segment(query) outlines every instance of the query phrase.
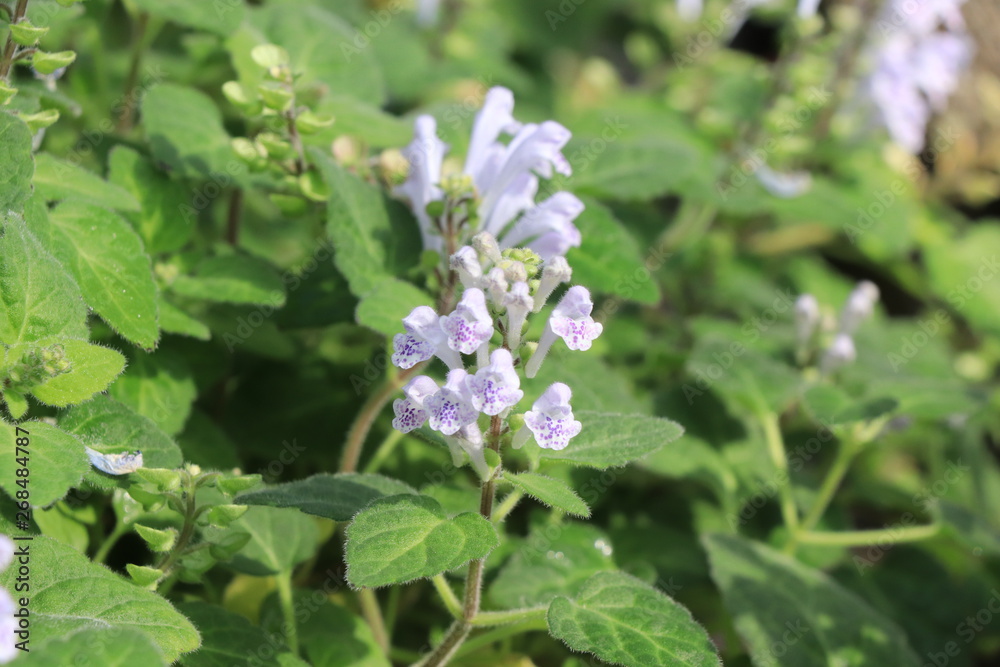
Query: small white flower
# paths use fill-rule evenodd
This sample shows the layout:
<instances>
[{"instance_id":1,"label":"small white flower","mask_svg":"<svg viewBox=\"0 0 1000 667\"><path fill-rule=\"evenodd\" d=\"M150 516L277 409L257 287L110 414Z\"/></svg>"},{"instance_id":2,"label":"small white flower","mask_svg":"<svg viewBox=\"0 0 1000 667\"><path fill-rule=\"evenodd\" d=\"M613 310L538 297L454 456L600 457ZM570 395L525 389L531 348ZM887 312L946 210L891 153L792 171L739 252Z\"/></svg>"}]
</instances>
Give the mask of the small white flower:
<instances>
[{"instance_id":1,"label":"small white flower","mask_svg":"<svg viewBox=\"0 0 1000 667\"><path fill-rule=\"evenodd\" d=\"M525 427L518 431L512 443L515 448L520 448L526 441L530 434L541 448L561 450L567 446L570 439L579 434L582 428L581 422L575 420L570 403L572 392L567 385L558 382L551 385L535 402L531 411L525 412Z\"/></svg>"},{"instance_id":2,"label":"small white flower","mask_svg":"<svg viewBox=\"0 0 1000 667\"><path fill-rule=\"evenodd\" d=\"M503 299L507 310L507 338L509 347L516 350L520 346L522 330L528 314L532 310L534 303L531 296L528 284L523 281L515 282Z\"/></svg>"},{"instance_id":3,"label":"small white flower","mask_svg":"<svg viewBox=\"0 0 1000 667\"><path fill-rule=\"evenodd\" d=\"M498 263L502 260L500 249L495 237L490 233L486 231L481 231L472 237L472 245L476 250L478 254L494 264Z\"/></svg>"},{"instance_id":4,"label":"small white flower","mask_svg":"<svg viewBox=\"0 0 1000 667\"><path fill-rule=\"evenodd\" d=\"M874 284L868 281L861 281L849 296L841 313L839 328L840 333L851 335L857 330L858 326L874 312L874 307L879 297L879 290Z\"/></svg>"},{"instance_id":5,"label":"small white flower","mask_svg":"<svg viewBox=\"0 0 1000 667\"><path fill-rule=\"evenodd\" d=\"M425 400L439 390L437 383L428 376L421 375L412 379L402 390L406 398L397 399L392 403L395 416L392 422L392 426L403 433L407 433L421 426L426 422L428 415L424 407Z\"/></svg>"},{"instance_id":6,"label":"small white flower","mask_svg":"<svg viewBox=\"0 0 1000 667\"><path fill-rule=\"evenodd\" d=\"M394 352L391 358L393 364L400 368L407 369L436 355L451 368L461 368L463 364L459 355L447 345L447 334L441 329L441 319L433 309L428 306L418 306L402 321L406 333L395 335L393 339Z\"/></svg>"},{"instance_id":7,"label":"small white flower","mask_svg":"<svg viewBox=\"0 0 1000 667\"><path fill-rule=\"evenodd\" d=\"M440 326L447 336L447 344L450 349L466 354L472 354L483 345L487 344L493 332L493 323L486 306L484 293L478 287L464 290L462 298L452 314L440 318Z\"/></svg>"},{"instance_id":8,"label":"small white flower","mask_svg":"<svg viewBox=\"0 0 1000 667\"><path fill-rule=\"evenodd\" d=\"M571 350L589 350L593 341L603 332L603 324L594 321L591 315L593 304L588 290L581 286L573 286L566 293L554 310L539 341L537 349L524 368L527 378L534 378L544 357L557 337L562 339Z\"/></svg>"},{"instance_id":9,"label":"small white flower","mask_svg":"<svg viewBox=\"0 0 1000 667\"><path fill-rule=\"evenodd\" d=\"M527 211L514 225L511 230L500 238L501 247L527 247L539 254L544 261L558 255L563 255L572 247L578 247L581 243L581 235L573 221L585 208L583 203L575 196L568 192L557 192L536 207Z\"/></svg>"},{"instance_id":10,"label":"small white flower","mask_svg":"<svg viewBox=\"0 0 1000 667\"><path fill-rule=\"evenodd\" d=\"M797 7L797 14L799 18L810 18L816 15L821 0L799 0Z\"/></svg>"},{"instance_id":11,"label":"small white flower","mask_svg":"<svg viewBox=\"0 0 1000 667\"><path fill-rule=\"evenodd\" d=\"M450 269L456 271L463 286L467 288L478 287L483 273L476 251L470 246L463 246L456 251L450 258Z\"/></svg>"},{"instance_id":12,"label":"small white flower","mask_svg":"<svg viewBox=\"0 0 1000 667\"><path fill-rule=\"evenodd\" d=\"M848 363L852 363L856 358L856 350L853 340L850 335L843 333L838 333L825 353L821 361L821 372L825 375L829 374Z\"/></svg>"},{"instance_id":13,"label":"small white flower","mask_svg":"<svg viewBox=\"0 0 1000 667\"><path fill-rule=\"evenodd\" d=\"M490 364L478 370L475 376L470 376L468 382L472 397L472 403L476 409L488 415L497 415L518 403L523 396L523 391L519 390L520 379L514 368L512 354L506 349L501 348L494 350L490 358Z\"/></svg>"},{"instance_id":14,"label":"small white flower","mask_svg":"<svg viewBox=\"0 0 1000 667\"><path fill-rule=\"evenodd\" d=\"M810 294L802 294L797 298L794 308L797 340L799 345L804 345L811 339L815 332L820 320L820 312L818 302L814 296Z\"/></svg>"},{"instance_id":15,"label":"small white flower","mask_svg":"<svg viewBox=\"0 0 1000 667\"><path fill-rule=\"evenodd\" d=\"M482 280L483 287L489 298L495 305L502 306L509 285L503 270L499 267L493 267Z\"/></svg>"},{"instance_id":16,"label":"small white flower","mask_svg":"<svg viewBox=\"0 0 1000 667\"><path fill-rule=\"evenodd\" d=\"M430 427L446 435L454 435L462 428L475 422L478 415L477 411L472 402L471 392L467 384L468 373L461 368L448 372L446 385L424 400L424 408L428 414Z\"/></svg>"},{"instance_id":17,"label":"small white flower","mask_svg":"<svg viewBox=\"0 0 1000 667\"><path fill-rule=\"evenodd\" d=\"M565 258L561 256L555 256L545 262L537 290L534 299L533 312L539 312L558 285L564 283L569 282L572 276L572 270Z\"/></svg>"},{"instance_id":18,"label":"small white flower","mask_svg":"<svg viewBox=\"0 0 1000 667\"><path fill-rule=\"evenodd\" d=\"M406 181L395 190L409 200L414 214L418 221L423 243L425 249L441 251L443 247L442 239L434 223L425 210L429 203L443 198L443 193L439 186L443 161L447 146L436 136L436 121L431 115L421 115L415 120L414 140L401 152L409 162L409 171Z\"/></svg>"},{"instance_id":19,"label":"small white flower","mask_svg":"<svg viewBox=\"0 0 1000 667\"><path fill-rule=\"evenodd\" d=\"M85 452L93 466L106 473L112 475L123 475L131 473L143 467L143 457L141 452L108 454L102 453L89 447L85 447Z\"/></svg>"}]
</instances>

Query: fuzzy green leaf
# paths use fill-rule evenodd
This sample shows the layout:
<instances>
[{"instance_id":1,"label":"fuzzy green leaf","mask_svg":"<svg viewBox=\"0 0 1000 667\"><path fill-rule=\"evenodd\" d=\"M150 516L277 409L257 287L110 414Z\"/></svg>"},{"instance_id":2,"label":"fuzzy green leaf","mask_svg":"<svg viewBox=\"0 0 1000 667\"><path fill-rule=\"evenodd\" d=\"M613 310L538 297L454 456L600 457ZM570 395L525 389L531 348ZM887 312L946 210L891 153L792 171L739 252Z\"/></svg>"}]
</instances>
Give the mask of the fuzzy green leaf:
<instances>
[{"instance_id":1,"label":"fuzzy green leaf","mask_svg":"<svg viewBox=\"0 0 1000 667\"><path fill-rule=\"evenodd\" d=\"M335 474L319 474L307 478L249 492L236 497L233 502L246 505L263 505L277 507L294 507L306 513L342 522L350 521L359 511L378 498L407 493L417 494L416 490L403 482L377 474L339 473Z\"/></svg>"},{"instance_id":2,"label":"fuzzy green leaf","mask_svg":"<svg viewBox=\"0 0 1000 667\"><path fill-rule=\"evenodd\" d=\"M29 645L31 650L18 659L18 665L26 667L51 667L55 665L100 665L104 667L131 667L139 664L145 667L168 667L167 663L160 648L146 635L136 630L119 628L97 627L87 627L66 637L53 638L40 647Z\"/></svg>"},{"instance_id":3,"label":"fuzzy green leaf","mask_svg":"<svg viewBox=\"0 0 1000 667\"><path fill-rule=\"evenodd\" d=\"M189 241L194 231L194 216L180 214L180 206L189 204L192 195L181 183L174 181L158 169L146 158L127 146L116 146L109 155L109 179L126 190L141 203L141 212L125 214L143 240L146 250L151 254L168 252L180 249Z\"/></svg>"},{"instance_id":4,"label":"fuzzy green leaf","mask_svg":"<svg viewBox=\"0 0 1000 667\"><path fill-rule=\"evenodd\" d=\"M280 664L274 654L288 653L288 649L279 637L265 637L260 628L253 625L244 617L212 604L196 601L178 604L178 608L198 629L202 637L202 646L197 652L183 656L180 662L181 667L229 667L240 664L251 664L261 667L276 667Z\"/></svg>"},{"instance_id":5,"label":"fuzzy green leaf","mask_svg":"<svg viewBox=\"0 0 1000 667\"><path fill-rule=\"evenodd\" d=\"M922 663L908 645L905 635L891 622L828 576L766 546L734 535L713 534L702 538L710 560L712 577L721 590L724 602L755 663L774 664L774 646L782 646L781 664L809 667L825 667L836 664L846 667L881 664L903 667L917 667Z\"/></svg>"},{"instance_id":6,"label":"fuzzy green leaf","mask_svg":"<svg viewBox=\"0 0 1000 667\"><path fill-rule=\"evenodd\" d=\"M420 289L407 282L394 278L388 278L378 283L368 294L359 300L356 311L357 322L389 337L402 331L402 318L409 314L412 309L420 305L433 306L433 299Z\"/></svg>"},{"instance_id":7,"label":"fuzzy green leaf","mask_svg":"<svg viewBox=\"0 0 1000 667\"><path fill-rule=\"evenodd\" d=\"M403 494L377 500L357 514L347 530L346 558L348 566L347 579L354 587L377 587L430 577L459 566L473 559L485 557L499 542L493 525L479 514L468 512L449 518L436 500L426 496Z\"/></svg>"},{"instance_id":8,"label":"fuzzy green leaf","mask_svg":"<svg viewBox=\"0 0 1000 667\"><path fill-rule=\"evenodd\" d=\"M76 200L118 210L129 211L140 211L140 202L132 193L120 186L106 181L99 176L81 167L59 159L47 153L41 153L36 156L34 185L46 201Z\"/></svg>"},{"instance_id":9,"label":"fuzzy green leaf","mask_svg":"<svg viewBox=\"0 0 1000 667\"><path fill-rule=\"evenodd\" d=\"M569 445L563 450L541 450L544 459L559 460L599 469L622 466L658 450L683 434L683 428L675 422L663 418L638 415L622 415L580 411L575 416L582 424L582 432L570 441Z\"/></svg>"},{"instance_id":10,"label":"fuzzy green leaf","mask_svg":"<svg viewBox=\"0 0 1000 667\"><path fill-rule=\"evenodd\" d=\"M503 479L546 505L577 516L590 517L590 509L584 501L563 481L535 473L524 472L522 473L506 473Z\"/></svg>"},{"instance_id":11,"label":"fuzzy green leaf","mask_svg":"<svg viewBox=\"0 0 1000 667\"><path fill-rule=\"evenodd\" d=\"M621 572L601 572L589 579L575 598L560 597L553 600L549 608L547 619L550 633L576 651L592 653L605 662L632 667L648 667L652 665L670 665L688 667L714 667L723 665L707 632L692 617L689 611L650 585Z\"/></svg>"},{"instance_id":12,"label":"fuzzy green leaf","mask_svg":"<svg viewBox=\"0 0 1000 667\"><path fill-rule=\"evenodd\" d=\"M79 202L65 202L53 210L50 215L54 253L70 271L78 283L86 301L109 325L124 337L147 349L154 348L159 339L156 285L153 280L151 264L135 231L115 213L95 205Z\"/></svg>"},{"instance_id":13,"label":"fuzzy green leaf","mask_svg":"<svg viewBox=\"0 0 1000 667\"><path fill-rule=\"evenodd\" d=\"M290 570L296 565L314 555L319 539L319 530L315 519L289 509L269 507L252 507L242 517L231 524L228 530L249 533L251 539L234 558L231 564L233 568L256 576L260 576Z\"/></svg>"},{"instance_id":14,"label":"fuzzy green leaf","mask_svg":"<svg viewBox=\"0 0 1000 667\"><path fill-rule=\"evenodd\" d=\"M211 332L208 326L190 315L163 297L162 292L158 304L160 325L162 332L181 335L208 341L211 337Z\"/></svg>"},{"instance_id":15,"label":"fuzzy green leaf","mask_svg":"<svg viewBox=\"0 0 1000 667\"><path fill-rule=\"evenodd\" d=\"M268 305L276 308L284 305L285 301L284 283L268 263L250 256L231 255L209 258L201 262L193 275L179 276L173 283L171 288L176 294L210 301L243 304L259 304Z\"/></svg>"},{"instance_id":16,"label":"fuzzy green leaf","mask_svg":"<svg viewBox=\"0 0 1000 667\"><path fill-rule=\"evenodd\" d=\"M25 225L21 217L0 212L3 220L3 235L0 239L0 342L12 345L58 335L76 338L87 338L89 334L86 324L87 310L79 288L60 263L46 251Z\"/></svg>"},{"instance_id":17,"label":"fuzzy green leaf","mask_svg":"<svg viewBox=\"0 0 1000 667\"><path fill-rule=\"evenodd\" d=\"M0 214L5 214L9 211L19 212L31 193L31 184L34 167L32 159L32 134L24 122L12 114L0 112Z\"/></svg>"},{"instance_id":18,"label":"fuzzy green leaf","mask_svg":"<svg viewBox=\"0 0 1000 667\"><path fill-rule=\"evenodd\" d=\"M138 587L87 558L73 548L40 534L30 542L31 565L31 632L32 650L54 640L58 640L77 630L91 630L106 628L138 631L157 644L167 663L175 661L181 654L198 649L200 638L194 626L164 599L156 594ZM9 568L0 575L0 586L13 591L18 568Z\"/></svg>"},{"instance_id":19,"label":"fuzzy green leaf","mask_svg":"<svg viewBox=\"0 0 1000 667\"><path fill-rule=\"evenodd\" d=\"M0 421L0 485L12 499L17 497L17 491L26 490L16 482L24 479L16 475L16 469L21 467L15 460L19 457L28 457L28 470L40 472L31 476L27 489L32 506L45 507L64 497L69 489L79 484L89 465L82 443L74 436L44 422L20 422L20 434L13 425ZM29 444L18 450L17 438L27 438Z\"/></svg>"},{"instance_id":20,"label":"fuzzy green leaf","mask_svg":"<svg viewBox=\"0 0 1000 667\"><path fill-rule=\"evenodd\" d=\"M110 389L111 396L151 420L168 435L174 436L182 430L189 414L197 392L192 372L183 357L168 350L162 350L154 354L135 353L130 357L129 372L119 379Z\"/></svg>"},{"instance_id":21,"label":"fuzzy green leaf","mask_svg":"<svg viewBox=\"0 0 1000 667\"><path fill-rule=\"evenodd\" d=\"M39 385L33 387L29 390L37 399L46 404L59 407L64 407L81 403L88 400L95 394L105 391L112 382L121 374L125 367L124 355L114 350L82 340L54 337L11 348L11 356L20 357L31 348L48 346L54 344L61 345L65 353L65 358L70 364L68 372L56 376Z\"/></svg>"}]
</instances>

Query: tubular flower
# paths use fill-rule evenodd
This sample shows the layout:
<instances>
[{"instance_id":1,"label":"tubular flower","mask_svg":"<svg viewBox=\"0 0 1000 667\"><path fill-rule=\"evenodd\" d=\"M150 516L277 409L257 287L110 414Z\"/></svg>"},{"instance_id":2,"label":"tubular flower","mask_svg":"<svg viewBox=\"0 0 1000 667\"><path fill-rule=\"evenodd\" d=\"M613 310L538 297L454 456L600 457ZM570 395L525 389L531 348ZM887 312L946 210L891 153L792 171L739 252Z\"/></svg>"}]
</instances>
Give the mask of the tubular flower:
<instances>
[{"instance_id":1,"label":"tubular flower","mask_svg":"<svg viewBox=\"0 0 1000 667\"><path fill-rule=\"evenodd\" d=\"M402 321L406 333L395 335L393 339L394 352L391 358L393 364L400 368L406 369L437 356L451 368L462 368L461 357L447 345L448 335L442 330L439 316L429 306L418 306Z\"/></svg>"},{"instance_id":2,"label":"tubular flower","mask_svg":"<svg viewBox=\"0 0 1000 667\"><path fill-rule=\"evenodd\" d=\"M512 355L509 350L500 348L494 350L490 358L490 364L480 369L475 375L469 377L468 382L471 391L473 407L487 415L496 415L517 404L523 396L523 391L519 390L520 380L514 368Z\"/></svg>"},{"instance_id":3,"label":"tubular flower","mask_svg":"<svg viewBox=\"0 0 1000 667\"><path fill-rule=\"evenodd\" d=\"M565 384L557 382L551 385L534 403L531 411L525 412L525 425L528 429L520 429L512 446L519 449L526 441L530 432L539 446L546 449L561 450L567 446L570 439L581 433L582 425L575 419L569 402L572 395L570 388Z\"/></svg>"},{"instance_id":4,"label":"tubular flower","mask_svg":"<svg viewBox=\"0 0 1000 667\"><path fill-rule=\"evenodd\" d=\"M472 402L471 390L467 386L468 373L463 369L456 369L449 372L446 384L424 400L424 405L429 417L429 423L431 428L446 435L453 435L462 428L475 422L478 412Z\"/></svg>"},{"instance_id":5,"label":"tubular flower","mask_svg":"<svg viewBox=\"0 0 1000 667\"><path fill-rule=\"evenodd\" d=\"M603 325L594 321L591 315L593 304L588 290L581 286L575 286L570 288L554 310L539 341L537 349L525 367L527 377L531 378L535 376L545 356L557 337L562 338L571 350L589 350L593 341L603 332Z\"/></svg>"}]
</instances>

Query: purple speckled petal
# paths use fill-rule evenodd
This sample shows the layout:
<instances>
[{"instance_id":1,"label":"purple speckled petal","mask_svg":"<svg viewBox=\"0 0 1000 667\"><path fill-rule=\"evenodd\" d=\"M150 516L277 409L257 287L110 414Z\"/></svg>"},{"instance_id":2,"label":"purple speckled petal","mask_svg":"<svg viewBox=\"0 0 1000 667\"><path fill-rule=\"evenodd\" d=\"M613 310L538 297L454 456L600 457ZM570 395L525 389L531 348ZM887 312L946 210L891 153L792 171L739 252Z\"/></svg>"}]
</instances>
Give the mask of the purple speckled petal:
<instances>
[{"instance_id":1,"label":"purple speckled petal","mask_svg":"<svg viewBox=\"0 0 1000 667\"><path fill-rule=\"evenodd\" d=\"M396 334L393 339L394 352L391 357L392 363L399 368L406 369L410 368L418 363L428 360L434 355L434 346L430 343L411 334Z\"/></svg>"},{"instance_id":2,"label":"purple speckled petal","mask_svg":"<svg viewBox=\"0 0 1000 667\"><path fill-rule=\"evenodd\" d=\"M393 403L393 409L396 416L392 421L392 425L396 430L407 433L423 425L428 416L426 411L418 405L408 399L396 399Z\"/></svg>"}]
</instances>

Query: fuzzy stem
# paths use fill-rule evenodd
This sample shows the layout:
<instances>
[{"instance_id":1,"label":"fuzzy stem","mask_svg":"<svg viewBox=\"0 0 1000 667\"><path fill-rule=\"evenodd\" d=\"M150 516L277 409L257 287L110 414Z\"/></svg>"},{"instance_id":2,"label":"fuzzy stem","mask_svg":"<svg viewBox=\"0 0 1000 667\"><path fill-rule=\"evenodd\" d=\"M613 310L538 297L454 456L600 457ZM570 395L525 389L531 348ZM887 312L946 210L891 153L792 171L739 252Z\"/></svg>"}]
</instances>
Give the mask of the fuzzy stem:
<instances>
[{"instance_id":1,"label":"fuzzy stem","mask_svg":"<svg viewBox=\"0 0 1000 667\"><path fill-rule=\"evenodd\" d=\"M547 624L544 615L537 618L511 625L506 625L490 629L464 642L462 646L455 653L456 658L467 655L479 649L501 640L527 632L547 629Z\"/></svg>"},{"instance_id":2,"label":"fuzzy stem","mask_svg":"<svg viewBox=\"0 0 1000 667\"><path fill-rule=\"evenodd\" d=\"M794 532L798 525L798 513L792 493L790 482L786 452L777 415L773 412L766 412L759 417L764 433L769 455L780 476L779 490L781 510L784 523L789 530Z\"/></svg>"},{"instance_id":3,"label":"fuzzy stem","mask_svg":"<svg viewBox=\"0 0 1000 667\"><path fill-rule=\"evenodd\" d=\"M404 435L402 432L393 429L384 439L363 469L363 473L375 473L379 468L391 454Z\"/></svg>"},{"instance_id":4,"label":"fuzzy stem","mask_svg":"<svg viewBox=\"0 0 1000 667\"><path fill-rule=\"evenodd\" d=\"M492 521L497 524L503 521L506 517L518 504L524 496L524 492L516 488L512 493L507 494L497 507L492 517Z\"/></svg>"},{"instance_id":5,"label":"fuzzy stem","mask_svg":"<svg viewBox=\"0 0 1000 667\"><path fill-rule=\"evenodd\" d=\"M390 644L388 635L377 598L373 589L364 588L358 592L358 598L362 613L371 628L373 635L383 654L388 654Z\"/></svg>"},{"instance_id":6,"label":"fuzzy stem","mask_svg":"<svg viewBox=\"0 0 1000 667\"><path fill-rule=\"evenodd\" d=\"M135 107L135 91L138 81L143 52L145 47L145 39L150 17L148 12L143 11L137 16L134 29L130 67L126 78L124 95L125 105L117 124L117 131L123 135L131 129L134 117Z\"/></svg>"},{"instance_id":7,"label":"fuzzy stem","mask_svg":"<svg viewBox=\"0 0 1000 667\"><path fill-rule=\"evenodd\" d=\"M827 532L823 531L803 531L798 534L797 538L800 543L830 546L858 547L920 541L936 536L940 531L941 525L936 523L927 525L892 527L883 529L873 530Z\"/></svg>"},{"instance_id":8,"label":"fuzzy stem","mask_svg":"<svg viewBox=\"0 0 1000 667\"><path fill-rule=\"evenodd\" d=\"M442 574L432 577L432 583L437 591L449 612L457 619L463 619L463 609L462 604Z\"/></svg>"},{"instance_id":9,"label":"fuzzy stem","mask_svg":"<svg viewBox=\"0 0 1000 667\"><path fill-rule=\"evenodd\" d=\"M394 376L388 377L382 385L366 400L349 430L339 469L340 472L355 472L365 440L375 420L394 393L401 387L414 375L422 371L427 363L421 363L400 372Z\"/></svg>"},{"instance_id":10,"label":"fuzzy stem","mask_svg":"<svg viewBox=\"0 0 1000 667\"><path fill-rule=\"evenodd\" d=\"M286 639L289 647L296 656L299 654L299 646L291 578L292 574L291 570L284 570L276 575L275 578L286 629Z\"/></svg>"},{"instance_id":11,"label":"fuzzy stem","mask_svg":"<svg viewBox=\"0 0 1000 667\"><path fill-rule=\"evenodd\" d=\"M13 39L13 34L9 31L0 62L0 81L9 82L9 75L15 54L16 44ZM10 20L10 24L16 24L23 18L26 12L27 0L18 0L12 16Z\"/></svg>"},{"instance_id":12,"label":"fuzzy stem","mask_svg":"<svg viewBox=\"0 0 1000 667\"><path fill-rule=\"evenodd\" d=\"M471 622L471 625L485 627L506 625L523 622L536 621L540 619L544 620L548 609L548 605L544 606L499 611L479 612Z\"/></svg>"}]
</instances>

